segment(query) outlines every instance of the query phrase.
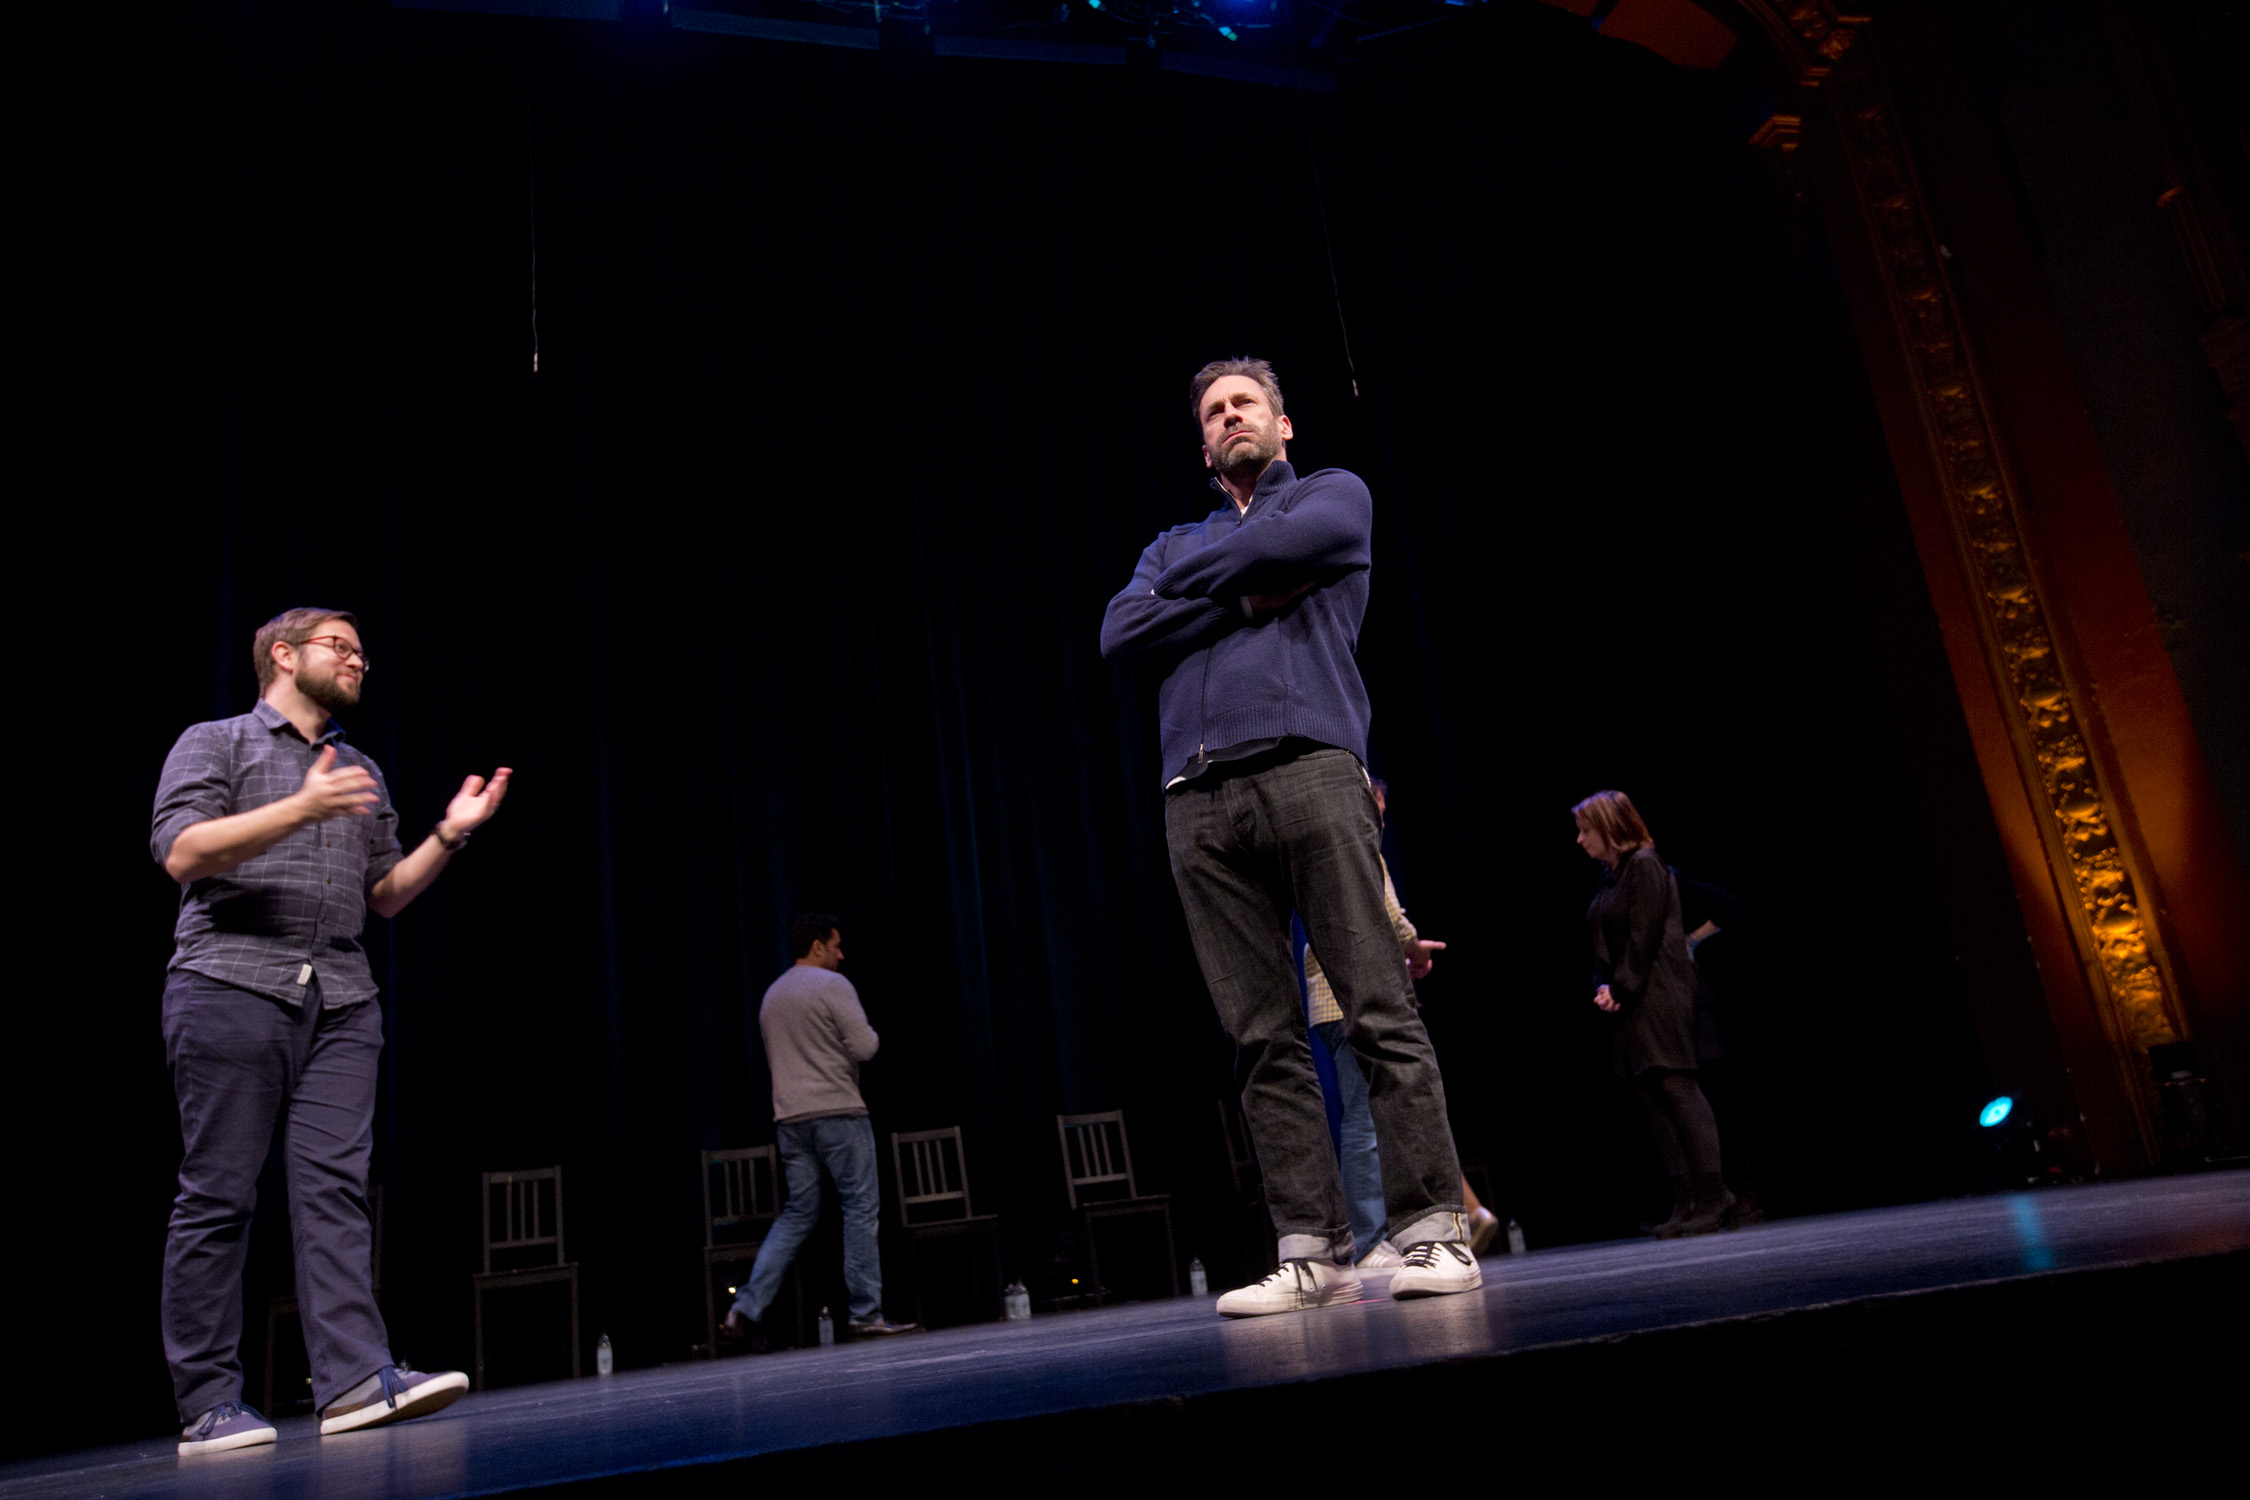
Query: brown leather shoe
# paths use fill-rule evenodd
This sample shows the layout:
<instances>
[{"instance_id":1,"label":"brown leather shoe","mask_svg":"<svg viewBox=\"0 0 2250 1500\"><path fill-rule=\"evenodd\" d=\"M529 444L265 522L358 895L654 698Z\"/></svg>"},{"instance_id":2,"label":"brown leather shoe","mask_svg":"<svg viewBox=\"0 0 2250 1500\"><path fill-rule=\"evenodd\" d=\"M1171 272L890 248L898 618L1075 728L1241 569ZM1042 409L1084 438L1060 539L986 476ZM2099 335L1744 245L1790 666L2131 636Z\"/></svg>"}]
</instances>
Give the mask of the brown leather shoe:
<instances>
[{"instance_id":1,"label":"brown leather shoe","mask_svg":"<svg viewBox=\"0 0 2250 1500\"><path fill-rule=\"evenodd\" d=\"M850 1338L884 1337L923 1332L923 1328L917 1323L898 1324L890 1322L879 1313L864 1319L852 1318L847 1325Z\"/></svg>"},{"instance_id":2,"label":"brown leather shoe","mask_svg":"<svg viewBox=\"0 0 2250 1500\"><path fill-rule=\"evenodd\" d=\"M1466 1217L1469 1244L1472 1255L1482 1256L1502 1226L1494 1213L1487 1208L1480 1206Z\"/></svg>"},{"instance_id":3,"label":"brown leather shoe","mask_svg":"<svg viewBox=\"0 0 2250 1500\"><path fill-rule=\"evenodd\" d=\"M721 1344L745 1348L752 1354L770 1353L770 1344L761 1321L749 1318L738 1308L730 1308L720 1327Z\"/></svg>"}]
</instances>

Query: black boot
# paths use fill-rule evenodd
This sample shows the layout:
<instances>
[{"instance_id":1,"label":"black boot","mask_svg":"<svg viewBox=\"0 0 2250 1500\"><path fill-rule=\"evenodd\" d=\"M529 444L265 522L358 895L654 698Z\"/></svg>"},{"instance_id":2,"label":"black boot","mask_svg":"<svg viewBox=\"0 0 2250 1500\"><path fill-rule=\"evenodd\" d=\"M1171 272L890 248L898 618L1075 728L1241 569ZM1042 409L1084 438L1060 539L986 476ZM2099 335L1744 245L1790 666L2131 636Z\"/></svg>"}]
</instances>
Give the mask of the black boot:
<instances>
[{"instance_id":1,"label":"black boot","mask_svg":"<svg viewBox=\"0 0 2250 1500\"><path fill-rule=\"evenodd\" d=\"M1698 1174L1694 1181L1694 1201L1691 1212L1665 1235L1661 1228L1658 1233L1667 1237L1684 1237L1711 1233L1723 1227L1728 1213L1735 1204L1734 1195L1726 1189L1722 1178L1717 1174Z\"/></svg>"},{"instance_id":2,"label":"black boot","mask_svg":"<svg viewBox=\"0 0 2250 1500\"><path fill-rule=\"evenodd\" d=\"M1661 1238L1672 1237L1693 1212L1695 1201L1692 1181L1684 1176L1671 1179L1673 1202L1670 1217L1662 1221L1644 1222L1640 1227L1643 1232Z\"/></svg>"}]
</instances>

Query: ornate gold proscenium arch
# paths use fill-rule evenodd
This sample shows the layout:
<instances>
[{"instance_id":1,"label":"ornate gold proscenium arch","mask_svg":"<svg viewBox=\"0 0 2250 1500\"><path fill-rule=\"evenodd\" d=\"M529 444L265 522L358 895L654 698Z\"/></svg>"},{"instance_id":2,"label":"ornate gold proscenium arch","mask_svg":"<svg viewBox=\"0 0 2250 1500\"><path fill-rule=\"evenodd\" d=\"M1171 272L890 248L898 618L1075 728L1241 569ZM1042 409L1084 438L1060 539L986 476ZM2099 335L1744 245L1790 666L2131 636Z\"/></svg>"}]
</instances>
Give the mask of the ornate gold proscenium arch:
<instances>
[{"instance_id":1,"label":"ornate gold proscenium arch","mask_svg":"<svg viewBox=\"0 0 2250 1500\"><path fill-rule=\"evenodd\" d=\"M2186 1035L2175 979L2135 875L2118 804L2103 780L2091 742L2092 701L2065 659L2026 533L2020 491L1996 438L1997 425L1888 88L1871 49L1853 44L1868 20L1819 0L1742 0L1804 87L1825 95L1859 201L1911 385L1958 562L1975 604L1984 658L1999 696L2010 709L2010 736L2029 799L2044 815L2041 833L2086 974L2120 1063L2149 1157L2157 1156L2146 1051Z\"/></svg>"}]
</instances>

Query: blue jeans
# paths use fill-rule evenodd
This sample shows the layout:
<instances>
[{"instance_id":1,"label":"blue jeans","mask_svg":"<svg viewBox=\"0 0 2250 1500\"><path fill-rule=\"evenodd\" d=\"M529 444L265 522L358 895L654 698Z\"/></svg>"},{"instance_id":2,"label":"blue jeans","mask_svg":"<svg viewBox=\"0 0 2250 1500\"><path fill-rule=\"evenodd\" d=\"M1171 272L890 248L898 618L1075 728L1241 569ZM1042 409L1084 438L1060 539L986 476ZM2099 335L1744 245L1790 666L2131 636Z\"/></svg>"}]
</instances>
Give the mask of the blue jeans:
<instances>
[{"instance_id":1,"label":"blue jeans","mask_svg":"<svg viewBox=\"0 0 2250 1500\"><path fill-rule=\"evenodd\" d=\"M1385 1226L1383 1178L1366 1077L1340 1021L1320 1022L1313 1028L1333 1059L1341 1109L1339 1160L1342 1183L1357 1253L1363 1257L1382 1239Z\"/></svg>"},{"instance_id":2,"label":"blue jeans","mask_svg":"<svg viewBox=\"0 0 2250 1500\"><path fill-rule=\"evenodd\" d=\"M835 1182L841 1204L845 1277L852 1319L873 1318L881 1309L881 1277L878 1242L879 1194L875 1137L868 1117L834 1115L778 1124L776 1137L786 1190L786 1203L760 1247L750 1275L732 1305L750 1319L760 1319L771 1304L795 1256L818 1222L823 1174Z\"/></svg>"}]
</instances>

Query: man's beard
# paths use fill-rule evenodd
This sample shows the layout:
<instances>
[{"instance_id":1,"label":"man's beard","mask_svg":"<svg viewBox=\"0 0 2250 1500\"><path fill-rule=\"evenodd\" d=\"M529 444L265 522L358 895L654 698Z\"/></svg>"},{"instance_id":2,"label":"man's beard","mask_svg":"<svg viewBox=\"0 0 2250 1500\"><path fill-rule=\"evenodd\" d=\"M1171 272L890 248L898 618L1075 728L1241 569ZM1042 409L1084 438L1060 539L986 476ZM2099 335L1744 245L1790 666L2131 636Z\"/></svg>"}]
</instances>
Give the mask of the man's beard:
<instances>
[{"instance_id":1,"label":"man's beard","mask_svg":"<svg viewBox=\"0 0 2250 1500\"><path fill-rule=\"evenodd\" d=\"M339 673L333 670L324 676L314 676L300 671L297 675L297 688L300 694L328 713L334 714L355 706L359 700L360 694L357 682L346 682Z\"/></svg>"},{"instance_id":2,"label":"man's beard","mask_svg":"<svg viewBox=\"0 0 2250 1500\"><path fill-rule=\"evenodd\" d=\"M1249 441L1239 443L1232 440L1240 431L1221 440L1220 446L1214 455L1214 468L1222 474L1232 475L1245 470L1261 470L1280 453L1280 445L1277 436L1251 429Z\"/></svg>"}]
</instances>

